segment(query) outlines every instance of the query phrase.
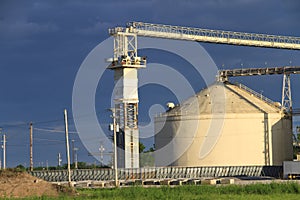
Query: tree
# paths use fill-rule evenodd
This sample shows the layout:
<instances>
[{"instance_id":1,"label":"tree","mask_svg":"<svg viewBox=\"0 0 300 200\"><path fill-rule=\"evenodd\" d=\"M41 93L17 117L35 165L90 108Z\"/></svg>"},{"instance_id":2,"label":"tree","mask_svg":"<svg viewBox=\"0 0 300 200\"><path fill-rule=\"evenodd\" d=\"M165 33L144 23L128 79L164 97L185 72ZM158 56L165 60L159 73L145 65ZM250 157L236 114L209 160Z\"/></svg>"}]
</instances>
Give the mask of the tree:
<instances>
[{"instance_id":1,"label":"tree","mask_svg":"<svg viewBox=\"0 0 300 200\"><path fill-rule=\"evenodd\" d=\"M19 171L25 171L27 169L22 165L20 164L16 166L15 169Z\"/></svg>"},{"instance_id":2,"label":"tree","mask_svg":"<svg viewBox=\"0 0 300 200\"><path fill-rule=\"evenodd\" d=\"M156 164L153 163L155 163L154 158L154 153L153 153L155 150L154 145L148 149L150 150L145 151L145 147L141 142L140 145L140 166L143 167L152 167ZM142 149L141 147L142 145Z\"/></svg>"},{"instance_id":3,"label":"tree","mask_svg":"<svg viewBox=\"0 0 300 200\"><path fill-rule=\"evenodd\" d=\"M139 153L142 153L145 149L146 148L144 144L140 142L139 143Z\"/></svg>"},{"instance_id":4,"label":"tree","mask_svg":"<svg viewBox=\"0 0 300 200\"><path fill-rule=\"evenodd\" d=\"M155 150L155 148L154 147L150 147L149 150L149 152L154 152Z\"/></svg>"}]
</instances>

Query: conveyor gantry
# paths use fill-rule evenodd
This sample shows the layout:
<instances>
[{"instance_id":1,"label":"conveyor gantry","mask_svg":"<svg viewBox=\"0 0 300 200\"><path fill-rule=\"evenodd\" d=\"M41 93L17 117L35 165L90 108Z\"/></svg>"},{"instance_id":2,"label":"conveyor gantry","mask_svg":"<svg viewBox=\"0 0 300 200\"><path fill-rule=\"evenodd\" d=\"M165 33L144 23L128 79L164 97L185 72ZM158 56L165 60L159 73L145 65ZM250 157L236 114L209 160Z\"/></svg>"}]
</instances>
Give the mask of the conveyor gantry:
<instances>
[{"instance_id":1,"label":"conveyor gantry","mask_svg":"<svg viewBox=\"0 0 300 200\"><path fill-rule=\"evenodd\" d=\"M286 66L284 67L276 67L256 68L247 68L237 69L223 70L219 70L218 75L218 80L223 82L228 80L228 77L247 76L266 75L278 75L283 74L287 75L294 74L300 74L300 67L296 66Z\"/></svg>"},{"instance_id":2,"label":"conveyor gantry","mask_svg":"<svg viewBox=\"0 0 300 200\"><path fill-rule=\"evenodd\" d=\"M274 48L289 49L300 50L300 37L286 36L270 35L266 34L248 33L230 31L206 29L187 27L167 25L147 23L141 22L128 22L127 25L129 32L137 34L139 36L174 39L194 41L201 42L216 43L236 45L249 46L263 47L268 48ZM123 28L117 27L118 31L123 30Z\"/></svg>"},{"instance_id":3,"label":"conveyor gantry","mask_svg":"<svg viewBox=\"0 0 300 200\"><path fill-rule=\"evenodd\" d=\"M292 99L291 95L290 76L292 74L300 74L300 67L296 66L286 66L282 67L277 67L255 68L236 69L224 70L219 70L217 80L223 82L228 81L228 77L247 76L268 75L279 75L283 74L284 75L283 79L282 94L282 100L281 105L283 110L284 109L287 111L292 112Z\"/></svg>"}]
</instances>

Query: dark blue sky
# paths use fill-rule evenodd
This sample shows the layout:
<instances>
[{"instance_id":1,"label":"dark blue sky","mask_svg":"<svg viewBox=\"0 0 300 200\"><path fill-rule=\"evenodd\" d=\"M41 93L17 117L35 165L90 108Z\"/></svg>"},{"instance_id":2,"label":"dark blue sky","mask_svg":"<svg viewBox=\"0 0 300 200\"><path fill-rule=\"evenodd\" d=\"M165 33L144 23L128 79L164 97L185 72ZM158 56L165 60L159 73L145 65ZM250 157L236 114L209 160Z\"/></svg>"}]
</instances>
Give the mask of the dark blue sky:
<instances>
[{"instance_id":1,"label":"dark blue sky","mask_svg":"<svg viewBox=\"0 0 300 200\"><path fill-rule=\"evenodd\" d=\"M268 0L264 1L254 0L212 0L208 1L190 0L183 1L135 0L124 1L118 0L106 1L92 0L88 1L78 0L68 0L64 1L52 0L39 1L35 0L20 1L12 0L0 0L0 92L0 125L8 136L7 165L13 167L20 163L28 166L29 154L28 122L33 121L36 128L63 130L63 109L67 108L71 116L73 86L76 74L85 57L93 48L108 37L108 28L116 26L123 26L130 21L139 21L214 29L296 36L300 36L300 2L296 0ZM296 65L300 65L300 51L296 51L210 44L202 44L218 66L229 68L252 67L274 66ZM62 152L65 163L64 150L64 133L54 133L35 130L34 163L45 163L47 159L50 165L56 165L56 156L58 152ZM282 76L270 77L249 77L236 79L273 100L280 101ZM100 88L96 99L110 99L112 84L112 72L108 71L103 78L108 83L106 88ZM300 83L298 76L292 76L292 93L294 101L294 107L300 107L300 97L297 87ZM111 102L100 101L97 107L100 122L104 124L108 123L108 114L103 111ZM76 140L76 144L79 148L79 159L83 161L94 162L88 155L75 133L70 137ZM141 99L145 99L145 105L140 101L141 111L145 110L152 103L147 100L147 86L144 91L140 91ZM73 121L70 119L70 129L75 132ZM152 100L156 102L165 101L162 97ZM147 121L147 117L140 113L142 121ZM204 86L196 85L194 90L199 90Z\"/></svg>"}]
</instances>

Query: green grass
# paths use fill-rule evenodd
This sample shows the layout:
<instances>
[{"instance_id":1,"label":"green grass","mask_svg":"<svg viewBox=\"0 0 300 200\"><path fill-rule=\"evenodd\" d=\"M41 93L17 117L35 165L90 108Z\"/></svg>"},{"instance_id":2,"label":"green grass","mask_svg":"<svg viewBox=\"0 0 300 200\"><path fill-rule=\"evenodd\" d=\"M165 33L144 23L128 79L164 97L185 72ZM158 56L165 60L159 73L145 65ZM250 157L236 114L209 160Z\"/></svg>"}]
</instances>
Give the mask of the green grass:
<instances>
[{"instance_id":1,"label":"green grass","mask_svg":"<svg viewBox=\"0 0 300 200\"><path fill-rule=\"evenodd\" d=\"M270 184L257 184L241 186L242 185L214 186L192 186L170 187L147 188L137 187L124 188L114 189L89 189L79 190L80 194L89 199L139 199L184 199L300 199L300 185L296 183L281 184L275 183Z\"/></svg>"},{"instance_id":2,"label":"green grass","mask_svg":"<svg viewBox=\"0 0 300 200\"><path fill-rule=\"evenodd\" d=\"M25 199L45 199L49 200L54 199L102 199L100 200L111 199L117 200L126 199L135 199L139 200L152 199L164 199L168 200L179 199L226 199L248 199L252 200L263 199L278 199L282 200L289 199L300 199L300 185L296 183L272 183L270 184L257 184L241 186L243 185L230 185L222 186L224 185L211 186L207 185L191 186L185 186L169 187L165 186L159 187L151 187L147 188L139 187L96 189L78 189L79 195L74 197L63 196L56 198L43 197L39 198L35 197Z\"/></svg>"}]
</instances>

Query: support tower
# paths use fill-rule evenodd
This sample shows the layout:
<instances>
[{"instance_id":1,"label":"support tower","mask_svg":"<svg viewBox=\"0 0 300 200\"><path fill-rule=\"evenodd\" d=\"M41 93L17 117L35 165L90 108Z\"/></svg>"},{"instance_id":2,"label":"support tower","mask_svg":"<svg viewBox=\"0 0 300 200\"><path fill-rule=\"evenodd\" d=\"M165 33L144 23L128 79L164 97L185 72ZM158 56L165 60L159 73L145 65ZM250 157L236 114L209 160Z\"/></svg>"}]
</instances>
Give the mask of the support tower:
<instances>
[{"instance_id":1,"label":"support tower","mask_svg":"<svg viewBox=\"0 0 300 200\"><path fill-rule=\"evenodd\" d=\"M117 27L108 31L114 38L114 54L108 69L114 70L114 81L115 85L114 90L114 104L116 115L116 122L119 126L119 131L117 134L117 142L118 148L117 152L118 156L118 167L131 168L139 168L139 141L138 118L138 83L137 70L140 68L145 68L146 64L146 59L137 56L137 34L129 32L129 28L123 28Z\"/></svg>"}]
</instances>

